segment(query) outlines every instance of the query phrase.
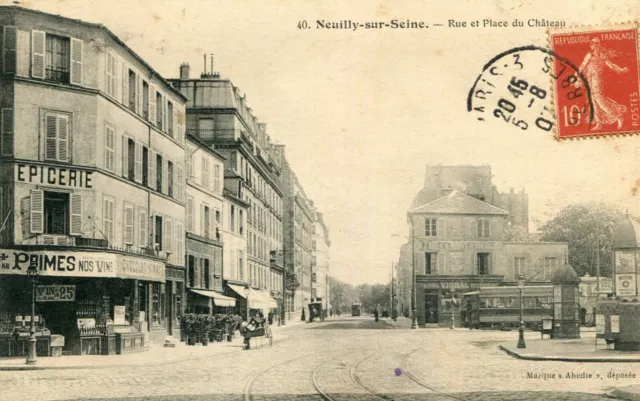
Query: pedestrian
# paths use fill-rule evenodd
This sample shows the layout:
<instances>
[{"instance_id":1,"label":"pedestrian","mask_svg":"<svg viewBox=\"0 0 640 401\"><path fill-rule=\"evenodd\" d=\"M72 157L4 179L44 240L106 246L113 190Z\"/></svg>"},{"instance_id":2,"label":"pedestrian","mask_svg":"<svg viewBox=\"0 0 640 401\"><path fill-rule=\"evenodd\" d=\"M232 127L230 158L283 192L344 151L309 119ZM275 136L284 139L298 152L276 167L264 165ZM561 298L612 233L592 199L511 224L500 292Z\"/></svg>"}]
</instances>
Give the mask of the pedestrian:
<instances>
[{"instance_id":1,"label":"pedestrian","mask_svg":"<svg viewBox=\"0 0 640 401\"><path fill-rule=\"evenodd\" d=\"M378 322L379 320L379 313L377 309L377 307L374 311L375 322Z\"/></svg>"},{"instance_id":2,"label":"pedestrian","mask_svg":"<svg viewBox=\"0 0 640 401\"><path fill-rule=\"evenodd\" d=\"M268 321L269 325L272 325L273 323L273 312L270 311L268 314Z\"/></svg>"}]
</instances>

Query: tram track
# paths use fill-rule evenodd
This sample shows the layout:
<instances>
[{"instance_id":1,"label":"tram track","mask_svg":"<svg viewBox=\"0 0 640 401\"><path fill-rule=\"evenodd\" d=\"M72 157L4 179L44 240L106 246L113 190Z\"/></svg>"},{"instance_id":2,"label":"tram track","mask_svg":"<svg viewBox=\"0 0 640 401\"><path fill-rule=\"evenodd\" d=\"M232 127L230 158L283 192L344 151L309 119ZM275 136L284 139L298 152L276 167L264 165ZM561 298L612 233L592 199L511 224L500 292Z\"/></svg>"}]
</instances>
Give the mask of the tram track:
<instances>
[{"instance_id":1,"label":"tram track","mask_svg":"<svg viewBox=\"0 0 640 401\"><path fill-rule=\"evenodd\" d=\"M460 401L468 401L464 398L460 397L442 391L430 385L419 378L410 371L407 367L409 358L417 351L421 348L416 348L407 354L402 360L400 364L400 368L403 375L405 375L414 382L422 387L426 388L437 394L451 398Z\"/></svg>"}]
</instances>

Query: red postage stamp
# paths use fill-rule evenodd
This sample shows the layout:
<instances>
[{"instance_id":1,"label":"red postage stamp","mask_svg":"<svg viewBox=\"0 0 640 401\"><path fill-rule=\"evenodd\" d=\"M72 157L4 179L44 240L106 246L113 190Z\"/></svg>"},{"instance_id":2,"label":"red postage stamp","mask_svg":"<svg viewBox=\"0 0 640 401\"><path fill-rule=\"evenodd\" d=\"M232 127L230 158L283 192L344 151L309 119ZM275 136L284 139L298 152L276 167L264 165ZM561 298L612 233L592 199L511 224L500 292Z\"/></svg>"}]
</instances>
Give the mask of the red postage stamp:
<instances>
[{"instance_id":1,"label":"red postage stamp","mask_svg":"<svg viewBox=\"0 0 640 401\"><path fill-rule=\"evenodd\" d=\"M555 97L555 108L557 119L557 137L561 139L580 137L592 137L636 133L640 132L640 118L638 36L637 26L618 26L614 29L590 30L554 31L550 33L551 49L557 56L554 67L557 76L568 62L577 73L555 80L553 84L555 93L563 93L570 89L573 98L570 103L565 96Z\"/></svg>"}]
</instances>

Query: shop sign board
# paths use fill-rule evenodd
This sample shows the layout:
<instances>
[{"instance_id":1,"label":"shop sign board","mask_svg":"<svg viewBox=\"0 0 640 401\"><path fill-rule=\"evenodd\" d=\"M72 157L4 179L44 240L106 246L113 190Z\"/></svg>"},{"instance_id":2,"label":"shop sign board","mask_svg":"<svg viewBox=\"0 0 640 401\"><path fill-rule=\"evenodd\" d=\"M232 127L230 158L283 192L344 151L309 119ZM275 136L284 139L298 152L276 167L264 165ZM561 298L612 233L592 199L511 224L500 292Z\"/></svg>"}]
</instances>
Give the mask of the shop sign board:
<instances>
[{"instance_id":1,"label":"shop sign board","mask_svg":"<svg viewBox=\"0 0 640 401\"><path fill-rule=\"evenodd\" d=\"M95 318L78 318L77 321L77 326L79 330L88 329L94 329L96 325L96 321Z\"/></svg>"},{"instance_id":2,"label":"shop sign board","mask_svg":"<svg viewBox=\"0 0 640 401\"><path fill-rule=\"evenodd\" d=\"M454 251L473 250L480 249L478 250L492 249L500 247L504 244L498 241L429 241L427 242L421 242L421 246L422 250L444 250Z\"/></svg>"},{"instance_id":3,"label":"shop sign board","mask_svg":"<svg viewBox=\"0 0 640 401\"><path fill-rule=\"evenodd\" d=\"M125 321L126 307L123 305L115 305L114 308L114 325L126 325Z\"/></svg>"},{"instance_id":4,"label":"shop sign board","mask_svg":"<svg viewBox=\"0 0 640 401\"><path fill-rule=\"evenodd\" d=\"M616 274L616 296L636 296L636 274Z\"/></svg>"},{"instance_id":5,"label":"shop sign board","mask_svg":"<svg viewBox=\"0 0 640 401\"><path fill-rule=\"evenodd\" d=\"M36 287L36 302L66 302L75 301L76 287L75 285L44 285Z\"/></svg>"},{"instance_id":6,"label":"shop sign board","mask_svg":"<svg viewBox=\"0 0 640 401\"><path fill-rule=\"evenodd\" d=\"M163 262L144 258L113 253L97 252L51 251L50 250L32 251L0 249L0 274L12 274L25 275L29 266L35 266L38 270L38 274L42 276L73 277L116 278L126 278L161 282L165 282L165 267Z\"/></svg>"},{"instance_id":7,"label":"shop sign board","mask_svg":"<svg viewBox=\"0 0 640 401\"><path fill-rule=\"evenodd\" d=\"M93 189L92 177L93 171L80 169L71 167L66 167L37 165L22 163L17 163L15 166L15 181L21 183L36 184L64 188Z\"/></svg>"},{"instance_id":8,"label":"shop sign board","mask_svg":"<svg viewBox=\"0 0 640 401\"><path fill-rule=\"evenodd\" d=\"M475 282L456 280L458 281L429 281L423 284L426 289L462 289L479 288L484 285L485 287L488 283Z\"/></svg>"}]
</instances>

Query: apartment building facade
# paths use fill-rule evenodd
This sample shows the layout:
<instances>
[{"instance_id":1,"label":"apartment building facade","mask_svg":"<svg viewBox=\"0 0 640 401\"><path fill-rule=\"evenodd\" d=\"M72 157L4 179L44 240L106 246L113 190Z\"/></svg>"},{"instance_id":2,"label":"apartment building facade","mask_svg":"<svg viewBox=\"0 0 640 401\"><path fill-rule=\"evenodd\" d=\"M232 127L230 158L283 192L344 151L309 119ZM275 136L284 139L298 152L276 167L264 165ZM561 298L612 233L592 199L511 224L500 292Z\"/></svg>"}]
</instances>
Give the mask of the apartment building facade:
<instances>
[{"instance_id":1,"label":"apartment building facade","mask_svg":"<svg viewBox=\"0 0 640 401\"><path fill-rule=\"evenodd\" d=\"M322 300L324 310L328 315L331 308L329 276L330 270L330 249L331 243L329 237L329 231L325 223L323 214L315 209L311 243L312 289L311 298Z\"/></svg>"},{"instance_id":2,"label":"apartment building facade","mask_svg":"<svg viewBox=\"0 0 640 401\"><path fill-rule=\"evenodd\" d=\"M35 265L40 277L39 286L67 286L74 299L38 303L36 308L53 333L65 335L70 353L110 352L111 343L102 347L87 340L82 344L78 318L98 332L107 331L107 326L129 326L133 331L150 332L144 337L161 342L166 335L179 335L179 317L184 305L185 265L185 187L184 182L185 108L186 98L123 42L104 26L12 6L0 8L1 43L2 49L0 83L1 132L0 209L4 223L1 231L2 253L7 256L0 272L3 276L0 321L24 313L28 265Z\"/></svg>"}]
</instances>

